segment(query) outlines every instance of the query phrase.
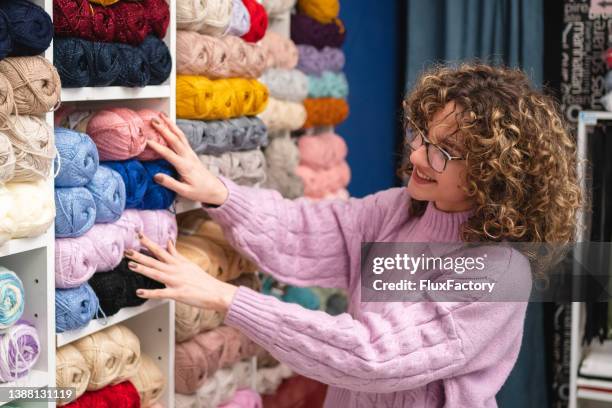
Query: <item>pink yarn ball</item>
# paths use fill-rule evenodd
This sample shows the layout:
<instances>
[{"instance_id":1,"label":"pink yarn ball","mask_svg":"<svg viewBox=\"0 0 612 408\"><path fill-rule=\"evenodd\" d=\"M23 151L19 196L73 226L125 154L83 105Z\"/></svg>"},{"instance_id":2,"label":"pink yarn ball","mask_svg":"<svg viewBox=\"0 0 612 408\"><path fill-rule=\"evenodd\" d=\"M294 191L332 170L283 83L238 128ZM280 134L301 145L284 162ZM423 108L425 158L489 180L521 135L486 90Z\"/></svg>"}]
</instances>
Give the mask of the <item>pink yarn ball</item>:
<instances>
[{"instance_id":1,"label":"pink yarn ball","mask_svg":"<svg viewBox=\"0 0 612 408\"><path fill-rule=\"evenodd\" d=\"M110 271L116 267L122 260L125 247L124 241L126 237L121 234L122 230L111 223L105 224L95 224L82 238L89 240L94 248L96 265L96 272L103 272Z\"/></svg>"},{"instance_id":2,"label":"pink yarn ball","mask_svg":"<svg viewBox=\"0 0 612 408\"><path fill-rule=\"evenodd\" d=\"M95 250L93 245L90 240L80 238L64 238L55 240L55 286L58 288L73 288L79 286L87 281L96 272L95 254Z\"/></svg>"},{"instance_id":3,"label":"pink yarn ball","mask_svg":"<svg viewBox=\"0 0 612 408\"><path fill-rule=\"evenodd\" d=\"M298 140L298 146L300 153L300 164L306 165L314 169L328 169L346 159L348 149L346 143L343 138L334 133L329 132L315 135L307 135L301 136Z\"/></svg>"},{"instance_id":4,"label":"pink yarn ball","mask_svg":"<svg viewBox=\"0 0 612 408\"><path fill-rule=\"evenodd\" d=\"M239 389L234 395L232 399L228 402L219 406L218 408L262 408L263 404L261 396L255 391L251 389Z\"/></svg>"},{"instance_id":5,"label":"pink yarn ball","mask_svg":"<svg viewBox=\"0 0 612 408\"><path fill-rule=\"evenodd\" d=\"M143 152L146 146L146 138L143 129L144 125L143 121L139 115L131 109L123 108L112 108L99 111L92 117L87 126L87 133L95 143L98 148L100 160L126 160L137 156Z\"/></svg>"},{"instance_id":6,"label":"pink yarn ball","mask_svg":"<svg viewBox=\"0 0 612 408\"><path fill-rule=\"evenodd\" d=\"M137 111L144 124L143 126L143 130L146 140L153 140L165 146L168 146L162 135L152 126L151 121L152 119L156 118L161 121L160 112L149 109L142 109ZM143 152L138 155L137 159L144 161L156 160L162 158L159 154L148 146L146 146Z\"/></svg>"},{"instance_id":7,"label":"pink yarn ball","mask_svg":"<svg viewBox=\"0 0 612 408\"><path fill-rule=\"evenodd\" d=\"M142 248L137 233L144 231L143 221L139 214L141 212L133 209L127 209L122 214L119 220L112 224L119 229L124 240L124 248L138 251Z\"/></svg>"},{"instance_id":8,"label":"pink yarn ball","mask_svg":"<svg viewBox=\"0 0 612 408\"><path fill-rule=\"evenodd\" d=\"M316 170L308 166L300 165L296 168L296 174L301 177L304 183L304 195L308 197L317 198L323 198L326 194L335 192L347 186L350 181L351 172L349 167L345 160L328 169L322 170Z\"/></svg>"},{"instance_id":9,"label":"pink yarn ball","mask_svg":"<svg viewBox=\"0 0 612 408\"><path fill-rule=\"evenodd\" d=\"M169 240L176 244L178 229L175 215L166 210L145 210L139 211L139 215L142 221L143 227L143 234L162 247L166 248Z\"/></svg>"}]
</instances>

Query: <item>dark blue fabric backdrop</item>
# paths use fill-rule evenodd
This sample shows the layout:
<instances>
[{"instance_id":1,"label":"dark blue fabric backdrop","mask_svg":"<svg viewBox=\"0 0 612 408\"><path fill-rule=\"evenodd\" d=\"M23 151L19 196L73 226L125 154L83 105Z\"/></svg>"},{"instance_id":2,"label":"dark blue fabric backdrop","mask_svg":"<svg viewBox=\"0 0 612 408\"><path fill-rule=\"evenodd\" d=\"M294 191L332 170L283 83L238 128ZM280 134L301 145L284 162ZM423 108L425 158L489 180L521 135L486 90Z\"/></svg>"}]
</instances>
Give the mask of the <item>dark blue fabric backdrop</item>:
<instances>
[{"instance_id":1,"label":"dark blue fabric backdrop","mask_svg":"<svg viewBox=\"0 0 612 408\"><path fill-rule=\"evenodd\" d=\"M398 2L387 0L375 4L370 0L349 0L341 3L341 11L340 16L347 28L347 38L343 48L346 55L346 65L345 70L350 86L349 98L350 114L347 120L337 128L337 133L346 139L348 146L348 162L352 171L352 178L349 188L350 195L360 197L395 185L395 149L398 125L400 118L400 106L397 99L405 84L400 80L402 72L398 47L405 33L397 27L402 16L398 14Z\"/></svg>"}]
</instances>

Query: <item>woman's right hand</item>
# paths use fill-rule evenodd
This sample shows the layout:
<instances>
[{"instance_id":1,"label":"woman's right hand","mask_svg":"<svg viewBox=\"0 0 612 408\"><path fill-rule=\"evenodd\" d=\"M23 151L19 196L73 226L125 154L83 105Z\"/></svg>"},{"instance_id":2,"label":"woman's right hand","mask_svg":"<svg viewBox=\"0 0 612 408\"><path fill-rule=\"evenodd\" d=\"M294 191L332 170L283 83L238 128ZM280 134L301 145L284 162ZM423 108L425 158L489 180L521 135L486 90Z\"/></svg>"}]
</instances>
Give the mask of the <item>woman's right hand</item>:
<instances>
[{"instance_id":1,"label":"woman's right hand","mask_svg":"<svg viewBox=\"0 0 612 408\"><path fill-rule=\"evenodd\" d=\"M225 185L202 164L197 155L192 149L184 133L166 115L161 113L162 121L152 119L152 126L157 130L167 143L168 147L151 140L147 141L149 147L174 166L180 176L179 181L165 174L159 173L154 176L154 180L161 185L175 192L182 197L207 204L220 205L224 203L229 193Z\"/></svg>"}]
</instances>

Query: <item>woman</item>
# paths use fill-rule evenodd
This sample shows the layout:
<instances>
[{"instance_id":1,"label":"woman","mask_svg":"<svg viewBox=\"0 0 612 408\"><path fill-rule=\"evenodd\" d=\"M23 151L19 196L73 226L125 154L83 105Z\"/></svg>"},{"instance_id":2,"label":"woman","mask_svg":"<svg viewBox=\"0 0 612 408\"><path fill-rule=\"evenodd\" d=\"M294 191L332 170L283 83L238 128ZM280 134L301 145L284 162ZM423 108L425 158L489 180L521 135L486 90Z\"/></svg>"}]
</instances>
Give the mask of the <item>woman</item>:
<instances>
[{"instance_id":1,"label":"woman","mask_svg":"<svg viewBox=\"0 0 612 408\"><path fill-rule=\"evenodd\" d=\"M509 242L566 243L572 241L575 212L581 202L576 180L574 145L553 102L533 88L521 71L467 63L456 68L438 67L424 73L404 104L408 153L401 173L410 178L407 188L394 188L360 199L314 203L304 200L288 201L273 191L244 187L214 176L203 167L180 130L167 120L155 125L170 147L149 141L150 146L177 167L181 181L157 174L156 181L181 195L202 202L211 217L221 225L231 243L275 278L293 285L347 288L350 298L349 313L333 317L318 311L310 311L246 289L215 280L179 254L171 242L166 252L143 236L142 242L158 259L129 251L130 269L167 284L164 290L138 290L143 298L170 298L199 307L226 312L225 324L236 327L297 372L330 385L325 407L496 407L495 396L513 368L520 348L526 302L360 302L360 243L365 242ZM545 276L539 261L514 250L493 251L488 264L481 277L528 294L533 278Z\"/></svg>"}]
</instances>

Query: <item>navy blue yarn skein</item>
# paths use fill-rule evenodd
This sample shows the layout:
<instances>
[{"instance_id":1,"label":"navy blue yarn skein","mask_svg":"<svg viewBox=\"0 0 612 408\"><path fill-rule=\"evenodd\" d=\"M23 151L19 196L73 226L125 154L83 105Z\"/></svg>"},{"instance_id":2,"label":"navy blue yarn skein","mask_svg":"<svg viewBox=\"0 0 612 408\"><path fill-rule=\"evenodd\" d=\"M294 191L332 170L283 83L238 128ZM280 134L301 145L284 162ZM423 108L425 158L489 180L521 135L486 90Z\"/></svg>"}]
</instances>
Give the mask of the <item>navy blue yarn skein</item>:
<instances>
[{"instance_id":1,"label":"navy blue yarn skein","mask_svg":"<svg viewBox=\"0 0 612 408\"><path fill-rule=\"evenodd\" d=\"M141 162L134 159L123 161L109 161L101 162L101 165L106 166L115 171L121 176L124 182L126 190L126 208L137 208L142 202L149 185L149 178L145 169Z\"/></svg>"},{"instance_id":2,"label":"navy blue yarn skein","mask_svg":"<svg viewBox=\"0 0 612 408\"><path fill-rule=\"evenodd\" d=\"M143 87L147 85L151 79L151 74L150 65L144 52L139 48L123 44L117 43L113 45L117 47L122 65L119 75L112 85L134 87Z\"/></svg>"},{"instance_id":3,"label":"navy blue yarn skein","mask_svg":"<svg viewBox=\"0 0 612 408\"><path fill-rule=\"evenodd\" d=\"M55 195L56 216L55 221L55 234L56 238L72 238L80 236L84 234L94 225L96 217L96 207L94 199L91 193L85 187L72 187L68 188L55 188Z\"/></svg>"},{"instance_id":4,"label":"navy blue yarn skein","mask_svg":"<svg viewBox=\"0 0 612 408\"><path fill-rule=\"evenodd\" d=\"M67 289L55 289L56 323L56 333L60 333L72 330L86 326L96 314L99 305L98 298L89 284L86 283L78 287Z\"/></svg>"},{"instance_id":5,"label":"navy blue yarn skein","mask_svg":"<svg viewBox=\"0 0 612 408\"><path fill-rule=\"evenodd\" d=\"M147 190L140 205L137 207L138 209L149 210L166 209L170 207L174 201L176 196L176 193L162 186L154 181L153 178L157 173L161 173L166 174L172 177L176 177L177 175L176 171L172 165L165 160L147 161L143 163L149 181Z\"/></svg>"},{"instance_id":6,"label":"navy blue yarn skein","mask_svg":"<svg viewBox=\"0 0 612 408\"><path fill-rule=\"evenodd\" d=\"M154 35L149 35L139 47L143 51L149 63L150 69L150 78L149 85L158 85L167 80L170 75L172 68L172 58L169 50L165 43Z\"/></svg>"},{"instance_id":7,"label":"navy blue yarn skein","mask_svg":"<svg viewBox=\"0 0 612 408\"><path fill-rule=\"evenodd\" d=\"M87 41L75 38L56 38L53 49L53 62L60 76L63 87L84 87L89 86L91 81L90 66L90 58L88 54L88 48Z\"/></svg>"},{"instance_id":8,"label":"navy blue yarn skein","mask_svg":"<svg viewBox=\"0 0 612 408\"><path fill-rule=\"evenodd\" d=\"M93 196L96 206L96 214L95 223L111 223L117 221L121 216L125 208L126 196L126 191L124 182L122 178L116 171L104 166L100 166L92 179L86 186Z\"/></svg>"},{"instance_id":9,"label":"navy blue yarn skein","mask_svg":"<svg viewBox=\"0 0 612 408\"><path fill-rule=\"evenodd\" d=\"M57 127L54 129L55 139L55 144L58 151L60 160L59 171L54 181L56 187L74 187L85 186L92 179L98 168L99 162L98 151L95 144L87 134L64 128Z\"/></svg>"},{"instance_id":10,"label":"navy blue yarn skein","mask_svg":"<svg viewBox=\"0 0 612 408\"><path fill-rule=\"evenodd\" d=\"M41 7L27 0L4 0L0 2L0 8L6 15L10 23L13 43L12 49L9 55L14 56L31 56L40 54L46 50L50 45L53 35L53 24L50 15Z\"/></svg>"},{"instance_id":11,"label":"navy blue yarn skein","mask_svg":"<svg viewBox=\"0 0 612 408\"><path fill-rule=\"evenodd\" d=\"M0 9L0 59L3 59L7 57L12 49L13 45L12 34L12 29L7 15Z\"/></svg>"}]
</instances>

